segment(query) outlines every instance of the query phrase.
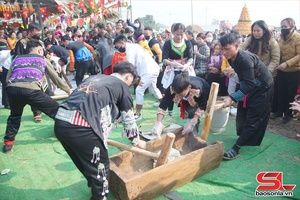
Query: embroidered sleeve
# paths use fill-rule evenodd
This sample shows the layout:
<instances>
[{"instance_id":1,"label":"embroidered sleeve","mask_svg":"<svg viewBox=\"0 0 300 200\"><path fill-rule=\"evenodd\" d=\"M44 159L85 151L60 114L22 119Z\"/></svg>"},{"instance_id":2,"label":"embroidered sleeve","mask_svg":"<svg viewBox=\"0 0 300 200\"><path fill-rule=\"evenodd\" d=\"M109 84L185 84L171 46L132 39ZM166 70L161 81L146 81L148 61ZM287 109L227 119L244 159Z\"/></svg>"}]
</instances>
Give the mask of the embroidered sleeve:
<instances>
[{"instance_id":1,"label":"embroidered sleeve","mask_svg":"<svg viewBox=\"0 0 300 200\"><path fill-rule=\"evenodd\" d=\"M133 110L128 110L127 112L123 111L121 113L123 125L123 128L122 135L125 136L130 139L133 138L131 139L138 137L138 128L136 124L135 117L134 119L134 114Z\"/></svg>"},{"instance_id":2,"label":"embroidered sleeve","mask_svg":"<svg viewBox=\"0 0 300 200\"><path fill-rule=\"evenodd\" d=\"M138 136L132 139L131 143L133 146L137 146L137 144L138 144L140 140L139 135Z\"/></svg>"},{"instance_id":3,"label":"embroidered sleeve","mask_svg":"<svg viewBox=\"0 0 300 200\"><path fill-rule=\"evenodd\" d=\"M202 109L198 108L195 113L195 116L196 114L199 118L203 115L204 111L205 110L200 110Z\"/></svg>"},{"instance_id":4,"label":"embroidered sleeve","mask_svg":"<svg viewBox=\"0 0 300 200\"><path fill-rule=\"evenodd\" d=\"M133 101L128 86L126 86L123 84L122 88L123 94L119 96L118 100L119 110L120 110L122 119L123 127L122 135L125 136L131 140L132 140L137 137L139 132L137 127L135 118L134 117L134 113L132 109L133 105Z\"/></svg>"}]
</instances>

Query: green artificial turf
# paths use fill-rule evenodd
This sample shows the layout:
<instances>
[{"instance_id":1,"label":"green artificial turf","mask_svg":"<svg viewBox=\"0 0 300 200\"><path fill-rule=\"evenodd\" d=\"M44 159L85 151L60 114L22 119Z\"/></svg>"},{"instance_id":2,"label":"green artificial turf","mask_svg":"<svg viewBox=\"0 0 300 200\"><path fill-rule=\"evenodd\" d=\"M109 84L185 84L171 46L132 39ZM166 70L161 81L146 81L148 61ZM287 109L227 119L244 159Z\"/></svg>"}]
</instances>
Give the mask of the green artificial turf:
<instances>
[{"instance_id":1,"label":"green artificial turf","mask_svg":"<svg viewBox=\"0 0 300 200\"><path fill-rule=\"evenodd\" d=\"M91 195L90 189L86 186L86 181L77 169L61 145L55 137L53 130L53 120L43 114L43 122L39 124L34 123L31 111L28 105L24 111L21 126L15 142L13 154L8 154L0 153L0 171L7 168L11 170L9 174L5 175L0 175L0 200L55 200L59 199L82 200L88 200ZM241 156L235 160L229 161L223 161L218 168L175 190L175 193L186 200L211 199L261 199L255 196L256 187L260 184L256 181L256 175L261 172L268 171L274 171L283 172L283 184L295 184L297 185L293 192L293 197L288 197L291 199L300 199L300 142L276 134L270 133L266 133L265 137L260 147L243 147L240 152ZM208 141L223 141L225 146L225 150L233 145L237 138L235 131L235 120L229 120L225 132L221 133L210 133ZM151 95L147 94L145 97L145 103L142 112L141 128L149 129L156 116L156 108L152 106L155 101ZM5 132L7 116L9 115L9 110L0 109L0 137L3 138ZM121 124L118 128L113 130L109 138L129 145L128 139L121 137ZM183 125L185 121L179 118L179 112L177 108L174 111L174 117L178 124ZM114 147L109 147L109 154L112 155L121 151ZM283 199L283 197L267 197L266 199ZM108 200L114 200L113 194L109 194ZM168 198L161 196L155 200L163 200Z\"/></svg>"}]
</instances>

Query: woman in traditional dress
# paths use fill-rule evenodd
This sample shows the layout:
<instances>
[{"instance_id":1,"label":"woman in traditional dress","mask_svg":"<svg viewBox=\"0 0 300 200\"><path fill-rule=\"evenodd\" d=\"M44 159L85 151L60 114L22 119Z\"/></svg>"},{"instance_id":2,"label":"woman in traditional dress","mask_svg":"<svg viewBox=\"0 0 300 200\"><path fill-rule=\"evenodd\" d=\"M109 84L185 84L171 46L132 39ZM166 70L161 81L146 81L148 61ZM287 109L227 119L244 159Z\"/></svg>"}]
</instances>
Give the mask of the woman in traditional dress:
<instances>
[{"instance_id":1,"label":"woman in traditional dress","mask_svg":"<svg viewBox=\"0 0 300 200\"><path fill-rule=\"evenodd\" d=\"M174 26L172 32L173 36L174 37L165 42L162 52L162 57L164 65L165 74L169 74L174 72L175 76L182 72L187 72L191 69L193 62L193 48L190 42L189 41L184 39L185 31L185 26L181 23L176 23ZM168 88L171 85L172 81L170 79L168 84L164 84L164 89ZM169 115L172 115L173 106L169 106L171 107L168 107L169 113Z\"/></svg>"}]
</instances>

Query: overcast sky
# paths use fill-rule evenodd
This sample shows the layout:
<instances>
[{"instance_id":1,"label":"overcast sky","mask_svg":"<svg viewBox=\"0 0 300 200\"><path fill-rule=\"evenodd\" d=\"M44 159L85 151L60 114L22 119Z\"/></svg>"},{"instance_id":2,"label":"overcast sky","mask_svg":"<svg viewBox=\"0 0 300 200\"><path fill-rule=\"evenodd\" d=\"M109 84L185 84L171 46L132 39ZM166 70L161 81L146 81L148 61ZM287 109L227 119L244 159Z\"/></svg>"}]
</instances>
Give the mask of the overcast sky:
<instances>
[{"instance_id":1,"label":"overcast sky","mask_svg":"<svg viewBox=\"0 0 300 200\"><path fill-rule=\"evenodd\" d=\"M143 17L147 14L153 15L155 21L168 26L175 22L180 22L186 25L192 24L192 15L193 17L193 24L204 25L210 25L213 19L222 20L229 20L233 25L237 24L239 18L243 7L246 5L249 10L252 22L259 20L263 20L270 26L280 26L280 21L287 17L292 17L296 22L296 26L300 28L299 20L300 22L300 0L253 0L249 1L239 0L225 0L221 1L213 0L208 1L200 0L128 0L129 4L131 2L133 11L132 16L134 20L139 17Z\"/></svg>"}]
</instances>

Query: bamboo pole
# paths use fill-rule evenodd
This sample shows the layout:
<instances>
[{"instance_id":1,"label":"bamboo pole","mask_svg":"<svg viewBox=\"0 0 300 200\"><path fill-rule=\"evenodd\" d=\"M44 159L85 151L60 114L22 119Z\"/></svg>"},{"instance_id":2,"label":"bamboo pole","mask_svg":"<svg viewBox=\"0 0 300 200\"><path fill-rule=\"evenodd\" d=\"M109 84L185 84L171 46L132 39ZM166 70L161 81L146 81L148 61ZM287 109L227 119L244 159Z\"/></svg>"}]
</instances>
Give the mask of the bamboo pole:
<instances>
[{"instance_id":1,"label":"bamboo pole","mask_svg":"<svg viewBox=\"0 0 300 200\"><path fill-rule=\"evenodd\" d=\"M64 71L62 68L61 73L61 74L65 80L70 89L72 89L72 86Z\"/></svg>"}]
</instances>

